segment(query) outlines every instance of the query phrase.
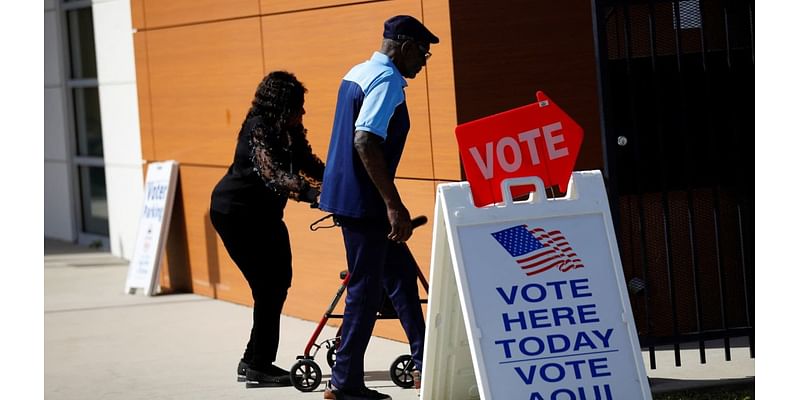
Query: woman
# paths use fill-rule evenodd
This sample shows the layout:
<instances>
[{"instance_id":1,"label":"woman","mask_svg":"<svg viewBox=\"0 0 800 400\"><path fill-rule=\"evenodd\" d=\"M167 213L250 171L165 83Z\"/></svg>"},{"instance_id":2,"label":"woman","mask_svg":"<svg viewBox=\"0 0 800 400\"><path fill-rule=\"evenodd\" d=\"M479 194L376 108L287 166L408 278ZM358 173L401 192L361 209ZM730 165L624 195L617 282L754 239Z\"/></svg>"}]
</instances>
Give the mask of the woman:
<instances>
[{"instance_id":1,"label":"woman","mask_svg":"<svg viewBox=\"0 0 800 400\"><path fill-rule=\"evenodd\" d=\"M250 286L254 302L252 330L246 348L237 368L239 381L247 381L247 386L290 386L289 372L273 364L276 358L280 329L280 314L290 286L292 273L290 243L287 228L283 221L283 211L289 198L310 203L316 202L325 166L313 152L306 138L306 131L302 123L305 88L292 73L277 70L267 75L258 86L252 105L241 127L232 164L213 190L210 211L211 222L221 238L230 256L242 273Z\"/></svg>"}]
</instances>

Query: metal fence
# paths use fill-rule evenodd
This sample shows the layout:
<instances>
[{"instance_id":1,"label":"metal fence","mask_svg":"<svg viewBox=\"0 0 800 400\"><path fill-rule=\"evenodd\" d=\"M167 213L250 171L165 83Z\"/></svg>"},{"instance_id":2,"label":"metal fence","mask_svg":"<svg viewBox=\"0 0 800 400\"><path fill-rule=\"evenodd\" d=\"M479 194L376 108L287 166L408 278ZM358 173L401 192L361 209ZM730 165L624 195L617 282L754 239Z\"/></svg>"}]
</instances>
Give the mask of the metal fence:
<instances>
[{"instance_id":1,"label":"metal fence","mask_svg":"<svg viewBox=\"0 0 800 400\"><path fill-rule=\"evenodd\" d=\"M723 338L726 360L730 360L731 337L748 337L750 356L754 358L754 1L708 0L664 1L594 0L595 26L601 93L606 176L624 268L642 346L650 349L650 368L655 368L655 347L669 344L674 350L676 365L681 366L681 347L698 349L701 363L706 363L706 342Z\"/></svg>"}]
</instances>

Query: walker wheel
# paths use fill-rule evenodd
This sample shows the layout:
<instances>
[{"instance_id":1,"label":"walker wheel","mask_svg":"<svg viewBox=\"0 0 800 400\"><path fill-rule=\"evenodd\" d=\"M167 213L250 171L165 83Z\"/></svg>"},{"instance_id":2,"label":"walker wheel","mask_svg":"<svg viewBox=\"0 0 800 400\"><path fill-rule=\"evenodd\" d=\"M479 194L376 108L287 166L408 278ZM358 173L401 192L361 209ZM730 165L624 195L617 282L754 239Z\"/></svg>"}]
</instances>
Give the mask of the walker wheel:
<instances>
[{"instance_id":1,"label":"walker wheel","mask_svg":"<svg viewBox=\"0 0 800 400\"><path fill-rule=\"evenodd\" d=\"M334 342L332 346L328 348L327 352L326 353L326 359L327 363L330 368L333 368L334 364L335 364L337 347L338 347L338 343Z\"/></svg>"},{"instance_id":2,"label":"walker wheel","mask_svg":"<svg viewBox=\"0 0 800 400\"><path fill-rule=\"evenodd\" d=\"M310 392L316 389L320 384L322 380L322 375L319 365L311 359L302 359L293 365L290 371L290 378L291 382L296 389L302 392Z\"/></svg>"},{"instance_id":3,"label":"walker wheel","mask_svg":"<svg viewBox=\"0 0 800 400\"><path fill-rule=\"evenodd\" d=\"M401 355L392 362L389 371L392 381L398 386L404 388L410 388L414 387L414 382L412 372L414 368L414 363L410 355Z\"/></svg>"}]
</instances>

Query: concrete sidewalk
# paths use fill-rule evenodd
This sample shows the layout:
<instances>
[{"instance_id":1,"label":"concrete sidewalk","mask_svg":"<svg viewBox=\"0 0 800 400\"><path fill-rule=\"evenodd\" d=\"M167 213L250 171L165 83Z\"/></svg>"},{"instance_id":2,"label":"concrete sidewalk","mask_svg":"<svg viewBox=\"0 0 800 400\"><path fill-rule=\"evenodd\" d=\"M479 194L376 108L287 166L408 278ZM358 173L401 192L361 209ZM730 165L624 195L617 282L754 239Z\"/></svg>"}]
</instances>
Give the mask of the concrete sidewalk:
<instances>
[{"instance_id":1,"label":"concrete sidewalk","mask_svg":"<svg viewBox=\"0 0 800 400\"><path fill-rule=\"evenodd\" d=\"M44 272L44 359L45 398L54 400L129 399L224 399L322 399L322 386L314 392L302 393L292 387L248 389L236 382L235 367L249 332L252 308L190 294L180 294L150 297L123 294L128 262L110 254L45 239ZM672 350L658 351L657 369L648 371L654 393L693 387L754 380L754 363L746 347L732 349L732 361L724 361L721 349L708 349L708 364L699 364L697 350L684 350L682 367L674 367ZM390 381L388 366L398 355L408 353L408 344L374 337L366 354L367 386L391 395L394 400L417 400L416 390L399 388ZM287 369L294 364L296 355L301 353L317 323L284 316L281 321L282 335L277 364ZM323 351L316 356L326 382L330 373ZM320 337L332 337L336 330L329 326Z\"/></svg>"}]
</instances>

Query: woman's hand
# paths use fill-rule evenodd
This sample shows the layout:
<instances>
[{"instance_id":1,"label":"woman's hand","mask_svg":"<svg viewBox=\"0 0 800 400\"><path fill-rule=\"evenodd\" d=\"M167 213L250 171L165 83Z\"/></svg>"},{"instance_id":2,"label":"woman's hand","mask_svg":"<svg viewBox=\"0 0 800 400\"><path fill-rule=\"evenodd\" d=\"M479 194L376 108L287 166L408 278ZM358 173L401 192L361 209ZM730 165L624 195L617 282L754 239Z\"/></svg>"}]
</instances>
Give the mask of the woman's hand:
<instances>
[{"instance_id":1,"label":"woman's hand","mask_svg":"<svg viewBox=\"0 0 800 400\"><path fill-rule=\"evenodd\" d=\"M312 187L307 190L303 193L301 195L299 199L301 201L313 204L318 203L318 199L320 194L320 191Z\"/></svg>"}]
</instances>

